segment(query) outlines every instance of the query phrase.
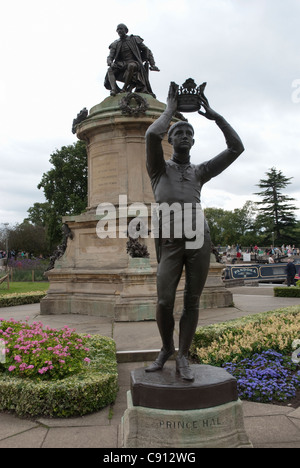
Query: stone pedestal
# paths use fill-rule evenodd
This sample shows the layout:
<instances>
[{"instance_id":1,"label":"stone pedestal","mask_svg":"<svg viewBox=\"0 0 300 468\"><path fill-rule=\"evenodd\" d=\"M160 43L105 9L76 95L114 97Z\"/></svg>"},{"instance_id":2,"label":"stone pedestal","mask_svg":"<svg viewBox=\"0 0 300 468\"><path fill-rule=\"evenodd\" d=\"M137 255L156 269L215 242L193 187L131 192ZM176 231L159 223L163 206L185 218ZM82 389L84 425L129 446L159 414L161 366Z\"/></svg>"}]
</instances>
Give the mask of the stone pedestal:
<instances>
[{"instance_id":1,"label":"stone pedestal","mask_svg":"<svg viewBox=\"0 0 300 468\"><path fill-rule=\"evenodd\" d=\"M204 365L192 365L196 380L192 383L180 380L175 373L175 368L165 367L163 371L149 374L142 369L137 369L131 373L131 389L128 393L128 406L122 419L121 427L123 444L123 448L251 448L252 446L245 431L241 401L238 399L236 381L232 376L222 369Z\"/></svg>"}]
</instances>

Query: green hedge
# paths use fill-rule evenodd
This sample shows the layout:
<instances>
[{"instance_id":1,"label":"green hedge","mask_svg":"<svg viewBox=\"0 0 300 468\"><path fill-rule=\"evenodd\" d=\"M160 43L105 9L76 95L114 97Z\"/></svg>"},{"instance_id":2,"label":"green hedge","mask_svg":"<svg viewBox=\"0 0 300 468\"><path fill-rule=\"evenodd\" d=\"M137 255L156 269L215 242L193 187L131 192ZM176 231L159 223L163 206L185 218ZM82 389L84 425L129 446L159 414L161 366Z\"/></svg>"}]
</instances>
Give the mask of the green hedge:
<instances>
[{"instance_id":1,"label":"green hedge","mask_svg":"<svg viewBox=\"0 0 300 468\"><path fill-rule=\"evenodd\" d=\"M274 296L277 297L296 297L300 298L300 288L298 287L275 287L274 290Z\"/></svg>"},{"instance_id":2,"label":"green hedge","mask_svg":"<svg viewBox=\"0 0 300 468\"><path fill-rule=\"evenodd\" d=\"M27 378L13 378L6 374L0 374L0 411L6 410L16 412L17 415L35 417L39 416L56 417L67 417L86 414L97 411L115 401L118 390L118 380L115 342L109 338L95 335L90 338L90 364L84 372L56 381L37 381Z\"/></svg>"},{"instance_id":3,"label":"green hedge","mask_svg":"<svg viewBox=\"0 0 300 468\"><path fill-rule=\"evenodd\" d=\"M29 304L38 303L40 302L42 298L46 296L46 292L45 292L35 291L37 292L22 293L8 294L4 294L6 295L0 297L0 308L3 307L8 307Z\"/></svg>"}]
</instances>

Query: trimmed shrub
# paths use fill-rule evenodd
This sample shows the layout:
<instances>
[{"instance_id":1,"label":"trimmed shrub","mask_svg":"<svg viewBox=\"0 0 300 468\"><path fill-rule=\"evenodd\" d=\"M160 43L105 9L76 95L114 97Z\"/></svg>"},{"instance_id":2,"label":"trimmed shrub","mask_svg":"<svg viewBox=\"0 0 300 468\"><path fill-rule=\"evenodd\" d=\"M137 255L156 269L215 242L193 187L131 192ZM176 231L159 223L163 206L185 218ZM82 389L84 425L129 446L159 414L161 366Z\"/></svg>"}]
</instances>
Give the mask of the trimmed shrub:
<instances>
[{"instance_id":1,"label":"trimmed shrub","mask_svg":"<svg viewBox=\"0 0 300 468\"><path fill-rule=\"evenodd\" d=\"M79 415L81 416L99 410L115 401L117 393L117 375L112 373L100 373L95 371L82 375L72 376L62 380L53 382L49 381L35 382L28 379L20 379L7 376L0 376L0 410L7 410L16 412L17 415L35 417L39 416L52 417L67 417Z\"/></svg>"},{"instance_id":2,"label":"trimmed shrub","mask_svg":"<svg viewBox=\"0 0 300 468\"><path fill-rule=\"evenodd\" d=\"M14 411L19 416L34 416L67 417L85 414L96 411L114 402L118 391L117 374L116 347L115 342L110 338L99 336L80 335L65 327L62 331L48 328L42 330L40 322L35 322L32 326L18 322L1 320L0 324L1 340L5 342L6 350L6 357L5 362L0 363L0 410Z\"/></svg>"},{"instance_id":3,"label":"trimmed shrub","mask_svg":"<svg viewBox=\"0 0 300 468\"><path fill-rule=\"evenodd\" d=\"M35 292L22 293L6 294L0 297L0 308L3 307L8 307L29 304L38 303L40 302L42 298L46 296L46 292L37 291Z\"/></svg>"},{"instance_id":4,"label":"trimmed shrub","mask_svg":"<svg viewBox=\"0 0 300 468\"><path fill-rule=\"evenodd\" d=\"M278 287L274 288L274 296L277 297L295 297L300 298L300 288L298 287Z\"/></svg>"}]
</instances>

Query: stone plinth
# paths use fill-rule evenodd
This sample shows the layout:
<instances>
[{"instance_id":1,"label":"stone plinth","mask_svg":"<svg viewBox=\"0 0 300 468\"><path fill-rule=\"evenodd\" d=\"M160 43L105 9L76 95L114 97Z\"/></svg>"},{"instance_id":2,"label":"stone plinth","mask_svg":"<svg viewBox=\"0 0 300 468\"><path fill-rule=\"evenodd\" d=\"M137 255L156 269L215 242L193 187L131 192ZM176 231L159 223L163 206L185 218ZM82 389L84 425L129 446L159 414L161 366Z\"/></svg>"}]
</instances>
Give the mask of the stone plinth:
<instances>
[{"instance_id":1,"label":"stone plinth","mask_svg":"<svg viewBox=\"0 0 300 468\"><path fill-rule=\"evenodd\" d=\"M109 97L89 111L89 117L78 126L77 131L78 138L87 142L88 148L88 210L95 209L100 203L108 202L118 206L120 194L127 195L129 203L153 203L153 196L150 181L146 170L145 157L145 133L148 128L161 114L165 110L165 105L152 97L151 95L139 94L146 102L148 106L147 110L136 115L129 112L125 113L120 102L126 95L122 94L114 97ZM172 149L166 139L163 143L166 159L170 158ZM131 110L136 109L137 105L133 98Z\"/></svg>"},{"instance_id":2,"label":"stone plinth","mask_svg":"<svg viewBox=\"0 0 300 468\"><path fill-rule=\"evenodd\" d=\"M121 425L123 445L124 448L243 448L251 448L252 446L245 431L242 408L242 404L237 395L236 380L222 369L210 366L192 365L196 380L192 383L180 380L177 376L174 368L165 368L160 372L148 374L142 369L137 369L131 373L131 390L127 395L127 409L124 414Z\"/></svg>"},{"instance_id":3,"label":"stone plinth","mask_svg":"<svg viewBox=\"0 0 300 468\"><path fill-rule=\"evenodd\" d=\"M225 285L222 279L222 272L224 268L224 265L217 263L213 254L212 253L209 271L204 290L201 296L200 303L200 308L206 309L209 308L222 308L232 306L233 302L233 297L232 292L228 289L226 289Z\"/></svg>"}]
</instances>

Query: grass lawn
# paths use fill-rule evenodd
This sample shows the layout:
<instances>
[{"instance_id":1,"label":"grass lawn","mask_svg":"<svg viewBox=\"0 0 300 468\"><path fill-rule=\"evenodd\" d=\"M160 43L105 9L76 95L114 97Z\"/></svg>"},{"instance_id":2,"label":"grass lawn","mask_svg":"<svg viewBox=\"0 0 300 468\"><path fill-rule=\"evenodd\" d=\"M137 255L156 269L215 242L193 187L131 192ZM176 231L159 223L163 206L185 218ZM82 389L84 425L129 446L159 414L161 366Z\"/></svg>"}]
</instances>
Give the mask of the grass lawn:
<instances>
[{"instance_id":1,"label":"grass lawn","mask_svg":"<svg viewBox=\"0 0 300 468\"><path fill-rule=\"evenodd\" d=\"M47 291L49 287L49 282L10 282L9 290L8 291L6 282L1 285L0 286L0 296L3 296L7 294L22 293L41 291Z\"/></svg>"}]
</instances>

